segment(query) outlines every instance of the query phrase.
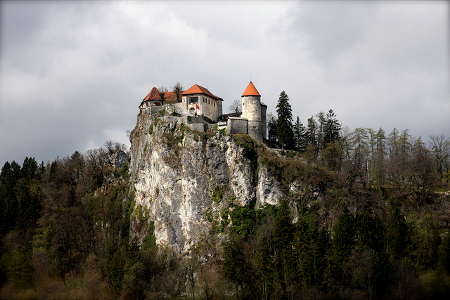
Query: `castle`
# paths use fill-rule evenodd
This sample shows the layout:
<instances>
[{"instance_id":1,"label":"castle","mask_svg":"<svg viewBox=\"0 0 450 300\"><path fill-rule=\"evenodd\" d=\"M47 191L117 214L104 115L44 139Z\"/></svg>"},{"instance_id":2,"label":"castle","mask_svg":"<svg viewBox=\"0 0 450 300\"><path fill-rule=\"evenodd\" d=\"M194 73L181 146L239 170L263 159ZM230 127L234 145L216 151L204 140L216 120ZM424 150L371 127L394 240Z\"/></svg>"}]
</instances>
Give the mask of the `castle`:
<instances>
[{"instance_id":1,"label":"castle","mask_svg":"<svg viewBox=\"0 0 450 300\"><path fill-rule=\"evenodd\" d=\"M185 117L195 130L206 130L207 125L217 125L218 129L226 128L229 134L240 133L246 133L255 140L262 142L266 137L266 114L267 106L261 102L261 96L251 80L241 97L242 105L242 113L222 114L222 105L223 99L213 94L207 89L196 84L187 90L177 95L173 92L160 93L155 86L142 101L139 107L140 109L151 110L151 113L160 111L165 109L171 113L175 113ZM209 124L203 119L207 119L212 122Z\"/></svg>"}]
</instances>

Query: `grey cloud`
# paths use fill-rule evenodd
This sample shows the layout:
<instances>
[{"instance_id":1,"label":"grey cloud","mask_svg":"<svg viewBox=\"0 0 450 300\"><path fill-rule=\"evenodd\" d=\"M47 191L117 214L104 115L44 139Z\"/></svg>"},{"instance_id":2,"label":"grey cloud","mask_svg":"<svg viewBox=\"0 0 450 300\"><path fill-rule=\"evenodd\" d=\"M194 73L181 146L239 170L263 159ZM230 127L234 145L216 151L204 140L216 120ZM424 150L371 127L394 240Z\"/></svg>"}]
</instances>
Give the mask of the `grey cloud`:
<instances>
[{"instance_id":1,"label":"grey cloud","mask_svg":"<svg viewBox=\"0 0 450 300\"><path fill-rule=\"evenodd\" d=\"M90 145L102 145L106 140L134 127L139 103L153 86L171 86L179 80L186 89L195 84L201 84L225 100L224 109L235 99L239 99L250 79L254 82L270 111L274 112L280 91L285 90L290 97L294 116L299 116L304 123L313 114L332 108L344 126L359 127L411 129L411 134L426 136L432 133L450 134L449 114L448 45L442 39L446 17L433 5L418 4L423 13L400 4L392 7L382 2L369 3L341 2L256 3L252 2L223 4L196 2L142 2L85 2L37 3L24 1L13 10L1 10L10 16L2 19L6 32L2 37L2 66L0 100L0 166L7 160L23 161L24 156L35 156L39 160L47 160L85 150ZM23 29L17 28L21 13L25 17ZM412 25L413 18L420 19L420 25ZM22 86L30 93L19 93Z\"/></svg>"}]
</instances>

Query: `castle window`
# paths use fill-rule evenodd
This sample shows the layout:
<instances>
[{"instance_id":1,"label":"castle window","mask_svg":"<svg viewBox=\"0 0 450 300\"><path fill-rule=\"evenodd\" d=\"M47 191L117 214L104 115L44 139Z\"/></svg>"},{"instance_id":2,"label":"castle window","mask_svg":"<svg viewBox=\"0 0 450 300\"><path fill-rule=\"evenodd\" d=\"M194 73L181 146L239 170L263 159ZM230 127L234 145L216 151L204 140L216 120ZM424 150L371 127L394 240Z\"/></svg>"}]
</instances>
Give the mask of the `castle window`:
<instances>
[{"instance_id":1,"label":"castle window","mask_svg":"<svg viewBox=\"0 0 450 300\"><path fill-rule=\"evenodd\" d=\"M198 102L198 97L189 97L189 104L193 104Z\"/></svg>"}]
</instances>

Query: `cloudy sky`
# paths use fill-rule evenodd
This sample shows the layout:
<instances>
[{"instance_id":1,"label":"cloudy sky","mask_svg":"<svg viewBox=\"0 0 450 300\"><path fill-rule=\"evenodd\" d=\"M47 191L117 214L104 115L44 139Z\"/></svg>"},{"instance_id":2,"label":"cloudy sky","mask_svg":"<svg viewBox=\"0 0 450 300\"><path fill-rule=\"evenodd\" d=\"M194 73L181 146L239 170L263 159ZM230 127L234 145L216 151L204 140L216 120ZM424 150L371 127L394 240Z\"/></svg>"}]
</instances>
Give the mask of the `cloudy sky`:
<instances>
[{"instance_id":1,"label":"cloudy sky","mask_svg":"<svg viewBox=\"0 0 450 300\"><path fill-rule=\"evenodd\" d=\"M334 110L340 122L351 129L362 127L377 129L381 127L388 133L395 127L400 130L410 129L412 135L427 140L430 134L450 135L449 39L449 4L444 1L365 1L361 2L265 1L234 2L182 1L161 2L151 1L76 2L66 1L1 1L0 102L0 167L7 161L17 160L21 164L26 156L45 161L101 146L108 140L129 144L125 131L134 129L139 104L153 86L172 87L178 80L186 89L197 83L224 99L224 113L234 99L239 99L251 79L270 110L274 112L280 91L288 93L294 117L299 116L302 122L321 111Z\"/></svg>"}]
</instances>

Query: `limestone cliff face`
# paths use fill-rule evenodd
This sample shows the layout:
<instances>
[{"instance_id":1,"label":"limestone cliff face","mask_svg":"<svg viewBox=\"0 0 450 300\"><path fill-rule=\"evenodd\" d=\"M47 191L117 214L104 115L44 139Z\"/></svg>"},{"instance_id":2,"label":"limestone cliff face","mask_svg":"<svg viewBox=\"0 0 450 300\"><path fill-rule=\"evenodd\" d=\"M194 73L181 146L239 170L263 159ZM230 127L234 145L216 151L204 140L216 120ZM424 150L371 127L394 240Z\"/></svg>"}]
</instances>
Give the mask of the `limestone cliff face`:
<instances>
[{"instance_id":1,"label":"limestone cliff face","mask_svg":"<svg viewBox=\"0 0 450 300\"><path fill-rule=\"evenodd\" d=\"M207 234L215 223L220 223L224 210L228 210L230 201L240 205L250 204L258 207L266 203L277 204L281 191L265 167L259 167L257 177L255 177L256 168L252 168L250 162L243 154L243 148L236 145L232 138L219 131L205 133L191 130L186 118L170 116L155 116L143 109L139 114L136 127L131 134L131 161L130 166L131 178L135 196L133 231L142 241L148 228L145 224L153 222L157 244L166 244L179 253L189 250L190 246L199 241L202 235Z\"/></svg>"}]
</instances>

